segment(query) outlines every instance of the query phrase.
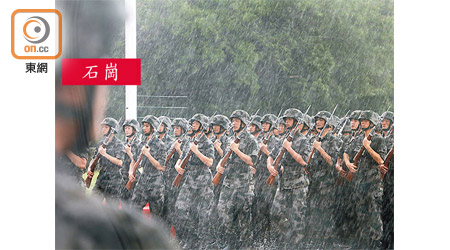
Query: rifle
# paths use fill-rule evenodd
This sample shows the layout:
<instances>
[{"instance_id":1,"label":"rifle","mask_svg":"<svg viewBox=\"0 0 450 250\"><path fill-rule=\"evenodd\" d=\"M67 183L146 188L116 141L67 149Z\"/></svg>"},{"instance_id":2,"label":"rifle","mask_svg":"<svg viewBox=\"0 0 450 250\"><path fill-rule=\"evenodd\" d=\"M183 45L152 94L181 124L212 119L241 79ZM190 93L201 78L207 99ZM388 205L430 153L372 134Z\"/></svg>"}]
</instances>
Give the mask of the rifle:
<instances>
[{"instance_id":1,"label":"rifle","mask_svg":"<svg viewBox=\"0 0 450 250\"><path fill-rule=\"evenodd\" d=\"M93 160L88 168L92 173L94 173L96 165L97 165L101 155L100 155L98 151L97 152L93 158L94 158L94 162ZM111 127L111 130L109 136L105 138L103 142L102 143L101 147L106 148L107 144L112 140L114 132L115 132L116 128ZM92 177L88 175L86 178L85 183L87 188L90 188L90 186L93 176ZM122 120L122 118L121 117L118 124L120 124Z\"/></svg>"},{"instance_id":2,"label":"rifle","mask_svg":"<svg viewBox=\"0 0 450 250\"><path fill-rule=\"evenodd\" d=\"M339 127L338 136L342 135L342 132L348 119L347 116L350 111L349 109L348 111L344 117L343 121L340 122L338 126L336 126L335 131L334 129L333 134L337 132L336 131Z\"/></svg>"},{"instance_id":3,"label":"rifle","mask_svg":"<svg viewBox=\"0 0 450 250\"><path fill-rule=\"evenodd\" d=\"M172 157L176 149L175 148L174 146L169 154L166 158L165 163L164 161L164 166L166 166L167 165L169 161ZM179 143L183 142L182 141L182 138L183 140L186 136L186 134L182 135L184 136L178 138L177 141Z\"/></svg>"},{"instance_id":4,"label":"rifle","mask_svg":"<svg viewBox=\"0 0 450 250\"><path fill-rule=\"evenodd\" d=\"M365 148L363 145L357 154L353 159L353 164L356 166L360 158L365 150ZM354 173L350 171L349 171L346 177L346 179L350 182L351 182L354 176ZM374 126L371 131L369 135L367 136L367 140L371 140L373 135L375 132L375 126Z\"/></svg>"},{"instance_id":5,"label":"rifle","mask_svg":"<svg viewBox=\"0 0 450 250\"><path fill-rule=\"evenodd\" d=\"M270 129L265 135L262 142L265 145L267 145L270 133L272 132L275 126L276 125L272 125ZM254 165L256 167L258 165L260 158L262 154L262 150L260 149L258 153L256 161ZM281 109L277 117L277 121L278 120L281 114L282 110L283 109Z\"/></svg>"},{"instance_id":6,"label":"rifle","mask_svg":"<svg viewBox=\"0 0 450 250\"><path fill-rule=\"evenodd\" d=\"M279 164L284 155L287 150L283 147L279 153L278 154L274 162L273 167L277 170ZM286 140L290 142L294 139L293 138L295 132L300 124L304 122L300 121L302 120L298 121L295 127L290 131ZM270 175L266 181L269 186L272 186L275 180L275 177L277 176ZM311 106L311 104L306 111L305 114L307 114Z\"/></svg>"},{"instance_id":7,"label":"rifle","mask_svg":"<svg viewBox=\"0 0 450 250\"><path fill-rule=\"evenodd\" d=\"M383 163L384 166L387 167L388 167L389 162L392 157L394 153L394 145L390 150L386 158ZM384 180L385 174L382 173L381 176L382 180Z\"/></svg>"},{"instance_id":8,"label":"rifle","mask_svg":"<svg viewBox=\"0 0 450 250\"><path fill-rule=\"evenodd\" d=\"M230 149L229 149L225 156L222 159L219 163L222 168L224 168L227 162L233 151ZM222 173L217 172L212 181L212 182L216 187L220 182L220 180L222 176ZM238 135L234 141L235 144L239 143L240 139L240 135L241 137L243 130L244 132L247 127L247 124L245 124L245 126L242 130L240 134ZM254 115L257 115L259 109L258 109Z\"/></svg>"},{"instance_id":9,"label":"rifle","mask_svg":"<svg viewBox=\"0 0 450 250\"><path fill-rule=\"evenodd\" d=\"M135 163L133 167L133 171L132 174L135 178L136 176L136 172L142 160L144 155L143 151L142 149L138 159ZM147 141L145 145L146 148L148 148L150 143L154 137L156 133L155 132L157 131L153 131L152 135L151 136ZM132 187L134 182L133 182L130 180L129 179L126 185L126 188L129 190L131 190Z\"/></svg>"},{"instance_id":10,"label":"rifle","mask_svg":"<svg viewBox=\"0 0 450 250\"><path fill-rule=\"evenodd\" d=\"M312 158L313 157L316 150L313 146L313 148L311 152L308 157L307 164L305 168L306 173L308 173L307 169L309 165ZM319 134L315 139L320 142L322 139L322 135L325 130L328 123L326 120L325 123L320 133ZM333 119L333 116L335 112L338 105L336 105L329 119Z\"/></svg>"},{"instance_id":11,"label":"rifle","mask_svg":"<svg viewBox=\"0 0 450 250\"><path fill-rule=\"evenodd\" d=\"M180 168L185 169L186 166L193 152L194 151L190 150L187 155L183 160L180 166ZM180 185L181 181L181 180L183 176L182 174L178 174L175 178L172 184L173 184L174 187L178 187ZM198 144L199 140L204 133L204 131L200 133L199 136L196 137L193 143L196 145Z\"/></svg>"},{"instance_id":12,"label":"rifle","mask_svg":"<svg viewBox=\"0 0 450 250\"><path fill-rule=\"evenodd\" d=\"M94 162L93 160L88 168L92 173L95 171L95 168L101 156L98 151L97 151L94 157ZM103 143L102 143L101 147L106 148L106 145L111 141L113 133L111 131L110 135L104 139ZM89 175L87 175L85 182L87 188L90 188L91 180L92 182L92 177Z\"/></svg>"}]
</instances>

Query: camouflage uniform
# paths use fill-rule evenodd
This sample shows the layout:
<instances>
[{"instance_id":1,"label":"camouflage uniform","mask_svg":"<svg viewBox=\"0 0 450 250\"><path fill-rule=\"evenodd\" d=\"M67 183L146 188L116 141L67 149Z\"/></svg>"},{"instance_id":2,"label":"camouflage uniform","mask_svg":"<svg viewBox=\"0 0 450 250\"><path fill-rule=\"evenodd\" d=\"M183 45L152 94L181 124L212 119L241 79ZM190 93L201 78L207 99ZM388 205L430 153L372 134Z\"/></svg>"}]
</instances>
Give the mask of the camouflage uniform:
<instances>
[{"instance_id":1,"label":"camouflage uniform","mask_svg":"<svg viewBox=\"0 0 450 250\"><path fill-rule=\"evenodd\" d=\"M214 197L212 183L212 177L209 168L193 152L185 169L185 174L183 175L184 183L179 193L175 206L177 217L176 225L177 235L182 241L186 243L185 247L189 249L194 248L198 248L203 242L212 241L211 230L209 224L209 219ZM214 147L211 141L203 134L200 138L198 144L198 150L205 156L212 159L214 155ZM190 150L190 143L184 143L182 155L180 159L185 159Z\"/></svg>"},{"instance_id":2,"label":"camouflage uniform","mask_svg":"<svg viewBox=\"0 0 450 250\"><path fill-rule=\"evenodd\" d=\"M168 162L165 170L163 174L165 190L164 188L164 218L168 225L173 225L174 221L175 211L175 203L179 194L180 188L184 182L184 178L179 188L173 187L173 182L176 177L178 173L175 168L176 163L180 157L180 156L177 150L175 150L171 158ZM181 144L181 150L183 146L189 144L189 140L186 136L181 139L182 143ZM178 139L172 142L169 152L172 150L173 146Z\"/></svg>"},{"instance_id":3,"label":"camouflage uniform","mask_svg":"<svg viewBox=\"0 0 450 250\"><path fill-rule=\"evenodd\" d=\"M367 151L364 151L358 163L358 172L355 173L350 186L352 193L350 200L350 205L349 218L352 222L351 234L358 239L362 239L363 242L378 241L381 239L382 230L381 211L382 198L383 190L381 178L378 168L378 164L373 159ZM372 138L370 147L384 158L386 154L386 145L384 139L376 133ZM352 160L363 145L364 133L360 133L350 144L346 152Z\"/></svg>"},{"instance_id":4,"label":"camouflage uniform","mask_svg":"<svg viewBox=\"0 0 450 250\"><path fill-rule=\"evenodd\" d=\"M132 195L132 189L131 191L129 190L125 187L129 180L129 175L130 165L132 161L130 157L125 152L124 160L122 166L120 170L122 178L121 183L121 195L122 205L126 205L123 203L129 203ZM138 160L142 148L140 139L136 137L131 145L131 151L133 155L134 163ZM138 181L140 175L140 171L136 171L136 181Z\"/></svg>"},{"instance_id":5,"label":"camouflage uniform","mask_svg":"<svg viewBox=\"0 0 450 250\"><path fill-rule=\"evenodd\" d=\"M394 159L395 155L393 155L389 162L388 166L389 170L385 175L383 182L383 209L382 213L383 227L383 248L393 249L394 245ZM394 135L393 133L385 137L388 153L394 145Z\"/></svg>"},{"instance_id":6,"label":"camouflage uniform","mask_svg":"<svg viewBox=\"0 0 450 250\"><path fill-rule=\"evenodd\" d=\"M334 215L335 219L335 235L341 238L347 238L350 233L349 224L350 222L347 214L349 210L351 190L350 187L351 183L350 183L343 177L341 177L341 185L336 186L335 203ZM343 157L346 148L349 147L350 142L354 139L352 135L342 135L340 142L339 151L337 154L341 159L341 167L345 170L347 170Z\"/></svg>"},{"instance_id":7,"label":"camouflage uniform","mask_svg":"<svg viewBox=\"0 0 450 250\"><path fill-rule=\"evenodd\" d=\"M151 163L148 158L144 155L140 164L143 167L143 171L134 189L131 202L137 209L141 210L148 202L150 207L150 212L154 215L161 217L163 210L163 199L164 185L161 171L157 170ZM166 155L166 147L162 141L156 136L149 142L150 154L163 166ZM140 148L144 146L146 142L142 142Z\"/></svg>"},{"instance_id":8,"label":"camouflage uniform","mask_svg":"<svg viewBox=\"0 0 450 250\"><path fill-rule=\"evenodd\" d=\"M219 140L221 144L220 148L222 149L224 156L227 152L227 148L229 148L230 142L231 144L230 137L225 134L223 134L219 139ZM223 178L222 177L218 185L214 187L214 206L213 210L217 206L219 199L221 189L223 184ZM211 168L212 176L215 176L217 172L216 169L217 166L222 157L220 155L217 150L214 150L214 160L213 165ZM214 139L216 138L215 136Z\"/></svg>"},{"instance_id":9,"label":"camouflage uniform","mask_svg":"<svg viewBox=\"0 0 450 250\"><path fill-rule=\"evenodd\" d=\"M276 239L280 242L297 244L304 237L306 222L305 214L307 206L306 201L308 190L309 180L302 166L286 151L279 165L284 167L284 172L279 171L279 184L271 209L271 229L275 234ZM305 162L311 149L308 139L302 134L296 133L293 138L292 149L299 154L300 154ZM275 159L277 155L272 152L270 156Z\"/></svg>"},{"instance_id":10,"label":"camouflage uniform","mask_svg":"<svg viewBox=\"0 0 450 250\"><path fill-rule=\"evenodd\" d=\"M332 135L330 130L321 140L321 146L327 154L331 157L332 165L330 166L316 149L308 168L310 183L308 193L308 211L307 215L308 221L308 236L314 239L320 238L324 240L331 238L334 230L334 225L335 223L333 214L335 207L335 188L337 176L337 173L335 169L335 164L339 152L339 148L342 143L340 139Z\"/></svg>"},{"instance_id":11,"label":"camouflage uniform","mask_svg":"<svg viewBox=\"0 0 450 250\"><path fill-rule=\"evenodd\" d=\"M62 171L64 171L68 176L72 177L75 182L76 183L83 187L85 187L85 183L83 180L82 176L84 172L84 171L74 164L72 162L69 157L65 154L64 155L60 155L56 160L60 165ZM89 149L85 148L79 152L75 150L74 151L73 153L78 156L82 158L88 159L88 150Z\"/></svg>"},{"instance_id":12,"label":"camouflage uniform","mask_svg":"<svg viewBox=\"0 0 450 250\"><path fill-rule=\"evenodd\" d=\"M165 133L162 139L161 140L164 144L166 147L166 151L169 151L171 148L171 144L172 146L175 141L175 140L166 133Z\"/></svg>"},{"instance_id":13,"label":"camouflage uniform","mask_svg":"<svg viewBox=\"0 0 450 250\"><path fill-rule=\"evenodd\" d=\"M249 166L238 156L234 153L232 153L226 164L226 170L223 177L223 186L220 195L218 206L217 205L219 231L221 234L217 239L220 244L230 244L232 248L239 248L242 244L247 243L251 235L250 228L250 209L253 193L250 189L250 185L252 173ZM245 154L251 157L254 163L258 152L256 141L248 131L241 131L240 135L239 150ZM235 141L234 135L230 140Z\"/></svg>"},{"instance_id":14,"label":"camouflage uniform","mask_svg":"<svg viewBox=\"0 0 450 250\"><path fill-rule=\"evenodd\" d=\"M256 168L256 172L254 176L255 189L254 191L255 195L252 204L252 217L254 237L255 241L261 243L264 238L269 238L270 223L270 211L277 188L278 183L277 179L272 186L269 186L266 181L270 174L269 170L267 168L267 162L268 156L262 152ZM280 140L274 135L269 137L267 144L267 148L269 152L274 152L274 155L277 155L279 150L282 146Z\"/></svg>"},{"instance_id":15,"label":"camouflage uniform","mask_svg":"<svg viewBox=\"0 0 450 250\"><path fill-rule=\"evenodd\" d=\"M101 167L94 187L93 192L100 194L106 198L108 202L112 202L113 206L119 205L120 193L121 180L120 167L114 164L103 156L100 156L98 163ZM118 159L123 161L125 156L125 149L123 143L114 136L110 142L106 146L106 153ZM102 144L102 142L98 143L94 156L97 153L98 149Z\"/></svg>"}]
</instances>

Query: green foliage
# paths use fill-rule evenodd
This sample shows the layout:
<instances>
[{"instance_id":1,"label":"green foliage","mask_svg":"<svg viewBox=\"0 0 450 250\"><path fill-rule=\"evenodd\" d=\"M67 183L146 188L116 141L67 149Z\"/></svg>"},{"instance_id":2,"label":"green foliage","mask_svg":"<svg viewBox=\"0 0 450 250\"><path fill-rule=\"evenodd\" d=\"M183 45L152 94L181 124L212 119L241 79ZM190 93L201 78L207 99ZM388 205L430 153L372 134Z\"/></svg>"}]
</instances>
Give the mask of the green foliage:
<instances>
[{"instance_id":1,"label":"green foliage","mask_svg":"<svg viewBox=\"0 0 450 250\"><path fill-rule=\"evenodd\" d=\"M310 114L323 110L331 110L339 103L336 114L343 115L350 109L371 109L380 113L393 106L394 73L393 68L393 0L309 0L305 1L273 0L220 0L140 0L137 4L137 55L142 61L142 84L138 89L138 95L187 95L188 99L174 100L139 98L138 105L164 106L185 106L187 109L138 109L138 117L148 114L188 117L199 112L210 115L216 111L229 116L234 109L244 109L251 113L261 107L260 113L278 113L280 109L294 107L304 110L312 103ZM124 106L124 87L113 87L107 111L109 115L120 117ZM120 38L116 44L116 56L123 56L124 42Z\"/></svg>"}]
</instances>

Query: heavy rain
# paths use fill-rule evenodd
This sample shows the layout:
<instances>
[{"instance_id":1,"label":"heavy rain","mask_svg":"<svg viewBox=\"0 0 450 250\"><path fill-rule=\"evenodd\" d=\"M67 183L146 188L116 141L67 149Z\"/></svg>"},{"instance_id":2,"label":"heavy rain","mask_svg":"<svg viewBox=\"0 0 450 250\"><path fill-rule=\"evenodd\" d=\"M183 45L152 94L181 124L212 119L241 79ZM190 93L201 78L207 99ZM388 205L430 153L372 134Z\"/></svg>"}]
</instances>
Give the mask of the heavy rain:
<instances>
[{"instance_id":1,"label":"heavy rain","mask_svg":"<svg viewBox=\"0 0 450 250\"><path fill-rule=\"evenodd\" d=\"M57 171L61 176L56 181L56 248L221 249L393 249L394 112L394 4L392 0L345 1L341 0L296 1L290 0L136 0L136 58L141 58L141 84L137 88L137 117L126 118L126 86L56 86L56 127L61 126L61 134L56 133ZM66 28L64 58L125 58L126 39L124 1L57 1L57 8L61 10ZM61 121L73 117L76 124L71 127ZM73 101L61 101L58 96L70 97ZM180 185L173 185L178 175Z\"/></svg>"}]
</instances>

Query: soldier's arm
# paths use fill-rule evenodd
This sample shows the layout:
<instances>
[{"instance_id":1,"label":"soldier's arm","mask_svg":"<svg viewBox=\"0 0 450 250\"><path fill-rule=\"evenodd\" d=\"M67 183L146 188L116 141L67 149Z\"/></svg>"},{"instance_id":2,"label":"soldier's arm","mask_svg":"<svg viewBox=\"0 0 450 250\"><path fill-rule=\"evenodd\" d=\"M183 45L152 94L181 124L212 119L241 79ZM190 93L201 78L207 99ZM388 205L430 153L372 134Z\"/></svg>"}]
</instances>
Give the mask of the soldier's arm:
<instances>
[{"instance_id":1,"label":"soldier's arm","mask_svg":"<svg viewBox=\"0 0 450 250\"><path fill-rule=\"evenodd\" d=\"M343 156L345 164L350 171L355 172L356 172L356 166L352 163L350 162L349 155L346 153L345 152Z\"/></svg>"},{"instance_id":2,"label":"soldier's arm","mask_svg":"<svg viewBox=\"0 0 450 250\"><path fill-rule=\"evenodd\" d=\"M284 144L285 145L283 145L293 158L293 159L301 165L304 166L308 165L307 164L303 159L301 155L302 154L297 153L292 147L292 142L288 142L286 139Z\"/></svg>"},{"instance_id":3,"label":"soldier's arm","mask_svg":"<svg viewBox=\"0 0 450 250\"><path fill-rule=\"evenodd\" d=\"M221 144L220 139L216 139L218 140L215 140L214 145L215 150L219 153L220 157L223 157L223 152L222 147L221 149L222 143Z\"/></svg>"},{"instance_id":4,"label":"soldier's arm","mask_svg":"<svg viewBox=\"0 0 450 250\"><path fill-rule=\"evenodd\" d=\"M370 155L379 165L383 164L383 160L381 156L374 150L373 150L371 146L370 147L371 142L365 138L364 137L363 144L367 151Z\"/></svg>"},{"instance_id":5,"label":"soldier's arm","mask_svg":"<svg viewBox=\"0 0 450 250\"><path fill-rule=\"evenodd\" d=\"M112 156L105 152L105 154L103 154L104 157L114 164L120 167L122 167L122 160L121 160L117 158Z\"/></svg>"},{"instance_id":6,"label":"soldier's arm","mask_svg":"<svg viewBox=\"0 0 450 250\"><path fill-rule=\"evenodd\" d=\"M248 155L244 153L240 150L239 149L239 144L237 144L233 142L230 146L230 147L237 156L248 165L253 166L253 162L251 156Z\"/></svg>"},{"instance_id":7,"label":"soldier's arm","mask_svg":"<svg viewBox=\"0 0 450 250\"><path fill-rule=\"evenodd\" d=\"M322 157L327 163L328 165L332 166L332 159L330 155L321 147L321 145L319 146L315 146L315 147ZM314 145L318 144L317 140L316 142L315 140Z\"/></svg>"},{"instance_id":8,"label":"soldier's arm","mask_svg":"<svg viewBox=\"0 0 450 250\"><path fill-rule=\"evenodd\" d=\"M178 154L179 155L183 154L182 153L181 146L183 142L181 142L179 143L177 139L174 144L174 147Z\"/></svg>"},{"instance_id":9,"label":"soldier's arm","mask_svg":"<svg viewBox=\"0 0 450 250\"><path fill-rule=\"evenodd\" d=\"M196 156L206 165L209 167L211 167L213 163L213 158L208 157L206 156L198 150L198 146L193 144L192 146L191 144L191 149Z\"/></svg>"},{"instance_id":10,"label":"soldier's arm","mask_svg":"<svg viewBox=\"0 0 450 250\"><path fill-rule=\"evenodd\" d=\"M66 154L72 163L76 166L82 170L83 169L86 167L87 159L76 155L71 151L70 150L66 152Z\"/></svg>"},{"instance_id":11,"label":"soldier's arm","mask_svg":"<svg viewBox=\"0 0 450 250\"><path fill-rule=\"evenodd\" d=\"M150 152L149 148L148 148L144 146L143 151L144 155L148 158L150 162L157 170L162 171L164 170L164 168L150 153Z\"/></svg>"},{"instance_id":12,"label":"soldier's arm","mask_svg":"<svg viewBox=\"0 0 450 250\"><path fill-rule=\"evenodd\" d=\"M278 175L278 171L273 167L273 163L274 159L273 160L272 156L269 156L267 160L267 169L269 170L270 174L274 176Z\"/></svg>"}]
</instances>

